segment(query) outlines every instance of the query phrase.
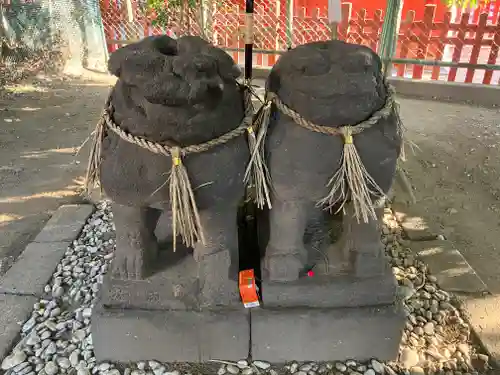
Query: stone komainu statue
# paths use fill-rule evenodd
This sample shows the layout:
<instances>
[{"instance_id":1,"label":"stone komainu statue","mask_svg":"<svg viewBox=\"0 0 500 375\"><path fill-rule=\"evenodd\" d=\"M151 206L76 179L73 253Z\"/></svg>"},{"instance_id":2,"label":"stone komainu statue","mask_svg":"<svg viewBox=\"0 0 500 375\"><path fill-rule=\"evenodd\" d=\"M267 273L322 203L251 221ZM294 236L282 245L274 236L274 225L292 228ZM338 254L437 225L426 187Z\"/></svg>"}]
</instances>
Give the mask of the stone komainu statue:
<instances>
[{"instance_id":1,"label":"stone komainu statue","mask_svg":"<svg viewBox=\"0 0 500 375\"><path fill-rule=\"evenodd\" d=\"M187 245L194 247L194 253L201 266L202 285L225 299L237 293L238 253L236 214L239 202L244 193L244 172L254 170L252 182L268 182L266 193L260 194L262 206L272 186L272 208L269 213L269 233L263 265L263 277L274 281L294 281L310 266L311 259L303 235L308 231L317 236L328 222L321 208L336 208L346 203L342 246L340 262L353 259L356 275L367 276L383 272L386 266L379 237L378 223L384 198L391 186L402 144L400 121L392 90L384 78L379 57L368 47L336 41L310 43L286 52L272 69L266 85L268 101L257 116L261 152L267 164L268 178L257 179L256 161L246 170L250 155L244 137L240 137L248 125L245 121L249 116L244 93L235 81L241 72L227 54L197 37L183 37L177 40L163 36L149 38L119 50L110 57L109 70L119 78L108 100L108 119L120 129L102 132L100 157L101 185L113 202L117 236L117 252L112 268L113 277L128 279L142 279L155 259L158 247L154 232L160 213L172 210L174 236L181 232ZM184 164L191 173L183 181L190 184L189 194L181 195L172 180L184 178L176 170L177 164ZM183 205L196 207L197 223L185 223ZM224 268L225 278L220 278L218 268ZM209 142L223 138L216 146ZM257 191L267 184L261 183Z\"/></svg>"},{"instance_id":2,"label":"stone komainu statue","mask_svg":"<svg viewBox=\"0 0 500 375\"><path fill-rule=\"evenodd\" d=\"M401 148L401 128L393 93L382 75L380 58L367 47L336 41L312 43L287 51L273 68L266 83L267 100L254 120L247 90L242 90L234 79L240 74L228 54L193 36L175 40L162 36L147 39L114 52L109 61L110 71L118 77L98 127L88 174L90 182L99 177L104 191L112 200L117 239L111 275L104 280L99 302L93 310L92 336L97 358L108 361L137 361L153 358L164 362L204 360L223 357L236 361L252 352L253 357L275 361L344 359L355 351L356 358L395 359L405 319L396 307L396 282L383 254L378 225L385 195L391 186ZM269 239L253 227L251 236L260 238L265 249L261 286L264 308L249 315L240 304L236 282L239 268L237 215L239 203L245 194L245 182L249 184L259 206L272 205L257 221L268 219ZM177 232L194 251L195 261L189 256L147 277L153 263L163 263L166 252L159 251L154 231L162 211L171 214L172 242ZM332 247L327 235L332 218L327 209L345 206L342 238ZM327 255L326 272L319 266L314 278L301 277L319 252Z\"/></svg>"},{"instance_id":3,"label":"stone komainu statue","mask_svg":"<svg viewBox=\"0 0 500 375\"><path fill-rule=\"evenodd\" d=\"M194 255L200 265L203 289L224 298L237 291L236 283L238 272L238 241L236 215L238 205L244 194L243 176L249 159L249 148L243 135L251 121L251 115L246 117L243 91L235 80L240 74L240 70L226 53L197 37L186 36L175 40L165 36L146 38L139 42L119 49L110 56L108 70L118 78L109 98L103 121L90 165L88 176L90 181L99 179L102 189L113 202L113 211L116 228L116 253L111 272L113 277L124 279L144 279L156 259L158 246L154 231L161 212L174 210L171 232L185 234L185 244L194 247ZM187 224L183 208L194 206L195 228L186 231ZM184 168L180 172L176 171L181 163ZM181 186L180 180L191 187Z\"/></svg>"},{"instance_id":4,"label":"stone komainu statue","mask_svg":"<svg viewBox=\"0 0 500 375\"><path fill-rule=\"evenodd\" d=\"M391 187L402 145L401 127L397 105L394 101L394 92L384 79L381 62L377 54L368 47L335 40L302 45L284 53L271 71L266 83L267 103L261 110L260 117L267 117L260 132L267 132L264 151L274 193L269 218L269 239L263 264L264 275L274 281L295 281L307 265L310 257L304 243L304 232L319 231L326 217L320 208L345 208L342 253L346 255L337 259L350 257L358 276L368 276L383 272L386 266L377 221L383 211L383 199Z\"/></svg>"}]
</instances>

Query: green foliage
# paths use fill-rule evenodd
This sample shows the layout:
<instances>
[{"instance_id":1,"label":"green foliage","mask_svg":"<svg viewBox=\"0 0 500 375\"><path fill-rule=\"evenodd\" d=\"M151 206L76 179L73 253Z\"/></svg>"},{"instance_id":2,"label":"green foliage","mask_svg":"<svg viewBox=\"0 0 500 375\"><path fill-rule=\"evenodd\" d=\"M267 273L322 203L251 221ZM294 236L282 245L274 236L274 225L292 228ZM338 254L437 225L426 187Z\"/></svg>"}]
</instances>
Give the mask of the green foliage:
<instances>
[{"instance_id":1,"label":"green foliage","mask_svg":"<svg viewBox=\"0 0 500 375\"><path fill-rule=\"evenodd\" d=\"M148 11L155 14L155 18L152 22L152 26L159 26L164 27L169 24L170 18L172 11L187 11L196 7L198 4L197 0L147 0L146 6Z\"/></svg>"},{"instance_id":2,"label":"green foliage","mask_svg":"<svg viewBox=\"0 0 500 375\"><path fill-rule=\"evenodd\" d=\"M455 6L463 9L470 6L472 8L476 8L480 5L487 5L489 4L491 0L482 0L484 1L478 0L443 0L445 4L449 7Z\"/></svg>"}]
</instances>

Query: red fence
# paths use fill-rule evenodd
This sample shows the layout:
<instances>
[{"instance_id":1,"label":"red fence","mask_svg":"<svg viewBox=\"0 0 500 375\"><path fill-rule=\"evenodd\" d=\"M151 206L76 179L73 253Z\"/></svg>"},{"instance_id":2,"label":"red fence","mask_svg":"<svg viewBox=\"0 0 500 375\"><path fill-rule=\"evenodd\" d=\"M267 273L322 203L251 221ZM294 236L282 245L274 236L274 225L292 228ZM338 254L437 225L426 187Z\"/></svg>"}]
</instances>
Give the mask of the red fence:
<instances>
[{"instance_id":1,"label":"red fence","mask_svg":"<svg viewBox=\"0 0 500 375\"><path fill-rule=\"evenodd\" d=\"M487 84L499 84L500 72L494 65L500 65L499 51L500 41L500 18L497 6L496 13L488 12L472 15L464 12L457 22L452 22L451 12L436 16L436 5L425 5L422 12L411 10L404 15L401 25L395 58L408 59L447 61L471 64L465 68L459 67L443 68L436 66L427 67L421 62L412 61L412 64L395 64L394 75L418 79L445 80L455 82L471 82ZM277 2L257 5L255 12L255 48L259 51L254 56L254 65L272 66L279 56L276 52L285 50L288 44L287 31L291 33L293 45L331 38L326 9L297 8L292 18L288 22L285 16L285 0L278 0ZM174 30L184 33L189 29L190 33L198 33L195 17L185 17L184 25L173 24L166 28L151 27L151 16L140 12L136 4L131 12L124 7L124 0L101 0L100 2L106 36L108 40L110 51L116 49L124 40L137 39L146 35L168 33ZM352 3L343 3L343 21L339 26L339 37L346 41L363 44L376 50L379 40L383 22L383 10L376 10L371 14L365 9L354 12ZM238 50L243 48L244 16L244 8L229 1L213 15L213 43L223 48L228 48L237 62L243 63L242 52ZM417 14L422 14L421 18L417 20Z\"/></svg>"}]
</instances>

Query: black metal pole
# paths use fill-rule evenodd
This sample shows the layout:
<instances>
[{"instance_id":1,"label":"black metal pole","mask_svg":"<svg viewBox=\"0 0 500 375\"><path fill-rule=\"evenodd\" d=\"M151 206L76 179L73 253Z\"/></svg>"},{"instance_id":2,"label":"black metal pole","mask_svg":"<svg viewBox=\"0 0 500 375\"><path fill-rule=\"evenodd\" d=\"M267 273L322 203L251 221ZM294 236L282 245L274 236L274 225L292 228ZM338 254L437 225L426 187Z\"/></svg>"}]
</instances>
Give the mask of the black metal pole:
<instances>
[{"instance_id":1,"label":"black metal pole","mask_svg":"<svg viewBox=\"0 0 500 375\"><path fill-rule=\"evenodd\" d=\"M248 83L252 78L253 51L253 22L254 4L254 0L246 0L245 15L245 55L245 65L244 69L245 79Z\"/></svg>"}]
</instances>

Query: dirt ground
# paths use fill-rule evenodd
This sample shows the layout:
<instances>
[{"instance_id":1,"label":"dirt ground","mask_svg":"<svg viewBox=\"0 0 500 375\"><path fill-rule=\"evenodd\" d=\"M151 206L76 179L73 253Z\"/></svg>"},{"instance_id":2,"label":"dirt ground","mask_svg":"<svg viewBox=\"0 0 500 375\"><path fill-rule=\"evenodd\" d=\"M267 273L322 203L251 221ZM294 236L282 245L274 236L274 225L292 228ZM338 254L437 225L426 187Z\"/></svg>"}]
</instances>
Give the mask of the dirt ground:
<instances>
[{"instance_id":1,"label":"dirt ground","mask_svg":"<svg viewBox=\"0 0 500 375\"><path fill-rule=\"evenodd\" d=\"M9 87L0 97L0 259L6 256L17 255L38 232L54 211L62 204L80 201L81 178L85 170L88 147L77 154L78 149L92 130L101 110L108 91L109 82L90 82L81 80L63 81L52 79L48 77L41 77L19 85Z\"/></svg>"},{"instance_id":2,"label":"dirt ground","mask_svg":"<svg viewBox=\"0 0 500 375\"><path fill-rule=\"evenodd\" d=\"M453 242L494 294L500 292L500 191L500 111L496 109L488 109L459 104L407 99L402 99L401 110L404 123L407 128L407 137L419 147L412 153L407 146L407 161L404 165L416 191L417 205L412 207L412 212L424 219L429 227Z\"/></svg>"},{"instance_id":3,"label":"dirt ground","mask_svg":"<svg viewBox=\"0 0 500 375\"><path fill-rule=\"evenodd\" d=\"M500 111L457 104L407 99L401 99L403 121L408 129L407 137L419 146L414 155L408 150L408 160L405 165L416 191L418 203L413 209L441 234L452 240L494 293L500 292L500 167ZM0 205L0 259L10 254L18 254L59 205L80 200L82 177L85 170L88 147L84 147L78 155L78 149L93 128L103 105L111 80L107 78L98 82L37 80L35 84L26 84L13 87L10 95L0 98Z\"/></svg>"}]
</instances>

